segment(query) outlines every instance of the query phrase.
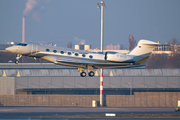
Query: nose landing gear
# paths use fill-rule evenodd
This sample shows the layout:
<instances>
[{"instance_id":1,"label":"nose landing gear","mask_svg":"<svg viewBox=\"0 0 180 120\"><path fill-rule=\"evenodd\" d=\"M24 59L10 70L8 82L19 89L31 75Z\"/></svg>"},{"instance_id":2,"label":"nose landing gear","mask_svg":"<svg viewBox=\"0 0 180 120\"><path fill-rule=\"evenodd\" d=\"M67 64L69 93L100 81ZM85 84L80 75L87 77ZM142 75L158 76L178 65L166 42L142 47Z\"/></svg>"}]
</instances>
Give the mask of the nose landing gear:
<instances>
[{"instance_id":1,"label":"nose landing gear","mask_svg":"<svg viewBox=\"0 0 180 120\"><path fill-rule=\"evenodd\" d=\"M15 64L18 64L19 63L19 59L23 56L18 54L17 53L16 61L15 59Z\"/></svg>"}]
</instances>

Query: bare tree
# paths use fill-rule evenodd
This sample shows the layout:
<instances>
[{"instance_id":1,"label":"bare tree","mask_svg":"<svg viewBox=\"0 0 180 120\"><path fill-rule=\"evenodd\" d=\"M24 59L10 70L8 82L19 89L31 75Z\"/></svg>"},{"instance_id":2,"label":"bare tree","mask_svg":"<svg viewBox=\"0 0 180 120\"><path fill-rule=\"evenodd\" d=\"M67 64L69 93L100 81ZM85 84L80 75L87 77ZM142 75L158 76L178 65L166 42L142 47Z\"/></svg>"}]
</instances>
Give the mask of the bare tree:
<instances>
[{"instance_id":1,"label":"bare tree","mask_svg":"<svg viewBox=\"0 0 180 120\"><path fill-rule=\"evenodd\" d=\"M176 38L172 38L168 43L172 46L170 46L171 48L172 54L169 55L165 54L151 54L149 59L147 60L146 64L146 68L150 69L157 68L180 68L180 46L178 45L179 43L177 39Z\"/></svg>"},{"instance_id":2,"label":"bare tree","mask_svg":"<svg viewBox=\"0 0 180 120\"><path fill-rule=\"evenodd\" d=\"M130 51L134 48L136 44L136 40L134 40L135 35L131 35L133 36L129 35L129 51Z\"/></svg>"},{"instance_id":3,"label":"bare tree","mask_svg":"<svg viewBox=\"0 0 180 120\"><path fill-rule=\"evenodd\" d=\"M167 60L168 58L166 54L151 54L149 58L146 63L146 68L149 69L164 68L165 68L165 66L167 62Z\"/></svg>"},{"instance_id":4,"label":"bare tree","mask_svg":"<svg viewBox=\"0 0 180 120\"><path fill-rule=\"evenodd\" d=\"M172 38L171 41L170 39L168 43L174 45L179 45L179 41L175 38Z\"/></svg>"},{"instance_id":5,"label":"bare tree","mask_svg":"<svg viewBox=\"0 0 180 120\"><path fill-rule=\"evenodd\" d=\"M166 42L171 45L170 48L172 52L172 56L176 54L179 54L180 53L180 49L179 44L180 44L178 40L175 38L171 38L173 39L169 40L169 42Z\"/></svg>"},{"instance_id":6,"label":"bare tree","mask_svg":"<svg viewBox=\"0 0 180 120\"><path fill-rule=\"evenodd\" d=\"M67 44L67 48L72 48L72 42L70 42Z\"/></svg>"}]
</instances>

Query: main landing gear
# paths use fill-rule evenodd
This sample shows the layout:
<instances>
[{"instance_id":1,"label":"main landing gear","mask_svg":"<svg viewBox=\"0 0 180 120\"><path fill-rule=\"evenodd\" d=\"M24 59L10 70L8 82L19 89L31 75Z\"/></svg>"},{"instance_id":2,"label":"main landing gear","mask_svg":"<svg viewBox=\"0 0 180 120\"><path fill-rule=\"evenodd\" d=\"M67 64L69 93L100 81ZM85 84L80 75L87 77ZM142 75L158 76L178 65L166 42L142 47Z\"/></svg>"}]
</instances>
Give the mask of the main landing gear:
<instances>
[{"instance_id":1,"label":"main landing gear","mask_svg":"<svg viewBox=\"0 0 180 120\"><path fill-rule=\"evenodd\" d=\"M78 71L80 71L80 75L81 77L85 77L86 75L86 71L85 73L83 68L78 68L77 72ZM96 74L92 71L91 71L87 74L91 77L92 77Z\"/></svg>"},{"instance_id":2,"label":"main landing gear","mask_svg":"<svg viewBox=\"0 0 180 120\"><path fill-rule=\"evenodd\" d=\"M86 76L86 72L82 72L80 73L81 77L85 77Z\"/></svg>"},{"instance_id":3,"label":"main landing gear","mask_svg":"<svg viewBox=\"0 0 180 120\"><path fill-rule=\"evenodd\" d=\"M91 71L88 73L89 77L93 77L94 75L94 73L95 72ZM86 75L86 71L85 73L84 71L80 73L80 75L81 77L85 77Z\"/></svg>"},{"instance_id":4,"label":"main landing gear","mask_svg":"<svg viewBox=\"0 0 180 120\"><path fill-rule=\"evenodd\" d=\"M90 77L93 77L94 76L94 72L92 71L90 71L89 74Z\"/></svg>"}]
</instances>

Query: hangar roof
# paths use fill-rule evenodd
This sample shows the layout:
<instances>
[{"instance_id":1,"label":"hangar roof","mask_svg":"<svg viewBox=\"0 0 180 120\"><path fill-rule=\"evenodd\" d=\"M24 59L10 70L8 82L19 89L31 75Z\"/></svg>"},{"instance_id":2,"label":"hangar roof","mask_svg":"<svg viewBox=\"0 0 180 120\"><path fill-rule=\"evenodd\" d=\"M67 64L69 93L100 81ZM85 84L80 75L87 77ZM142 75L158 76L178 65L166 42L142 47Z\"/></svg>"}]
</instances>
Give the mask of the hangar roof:
<instances>
[{"instance_id":1,"label":"hangar roof","mask_svg":"<svg viewBox=\"0 0 180 120\"><path fill-rule=\"evenodd\" d=\"M47 69L1 69L0 72L0 77L3 76L12 77L19 76L17 77L30 76L28 77L35 76L75 76L79 77L81 73L77 72L77 69L69 69L65 68L53 69L49 69L45 68ZM180 76L180 69L103 69L103 75L106 76ZM97 70L93 72L95 72L95 76L99 76L101 71ZM85 72L88 72L86 69Z\"/></svg>"}]
</instances>

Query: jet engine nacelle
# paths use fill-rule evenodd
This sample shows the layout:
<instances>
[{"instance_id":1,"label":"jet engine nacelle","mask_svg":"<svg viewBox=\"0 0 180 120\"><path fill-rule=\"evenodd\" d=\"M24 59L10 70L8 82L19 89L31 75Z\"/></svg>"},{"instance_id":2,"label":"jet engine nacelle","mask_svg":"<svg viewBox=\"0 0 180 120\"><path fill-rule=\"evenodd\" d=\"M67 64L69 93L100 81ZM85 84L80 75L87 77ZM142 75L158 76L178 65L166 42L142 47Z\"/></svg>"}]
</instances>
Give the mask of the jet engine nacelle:
<instances>
[{"instance_id":1,"label":"jet engine nacelle","mask_svg":"<svg viewBox=\"0 0 180 120\"><path fill-rule=\"evenodd\" d=\"M122 62L133 62L133 58L132 57L122 53L112 52L106 52L105 55L105 60L109 61Z\"/></svg>"}]
</instances>

